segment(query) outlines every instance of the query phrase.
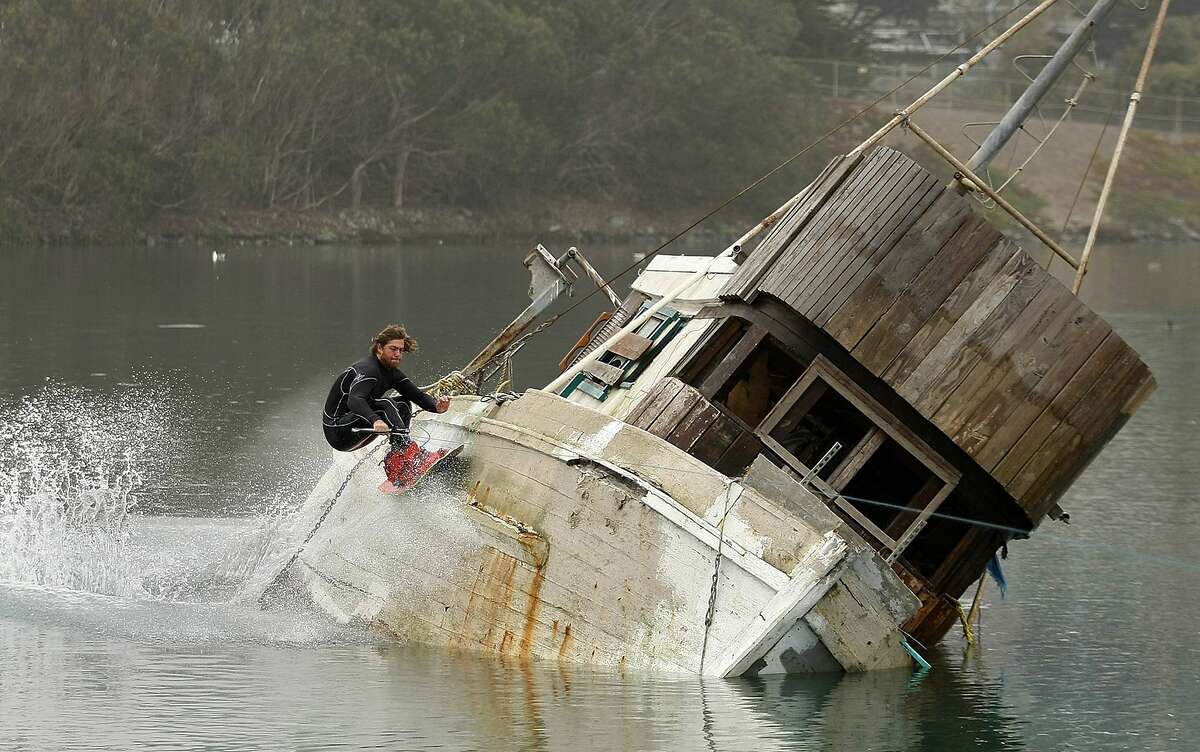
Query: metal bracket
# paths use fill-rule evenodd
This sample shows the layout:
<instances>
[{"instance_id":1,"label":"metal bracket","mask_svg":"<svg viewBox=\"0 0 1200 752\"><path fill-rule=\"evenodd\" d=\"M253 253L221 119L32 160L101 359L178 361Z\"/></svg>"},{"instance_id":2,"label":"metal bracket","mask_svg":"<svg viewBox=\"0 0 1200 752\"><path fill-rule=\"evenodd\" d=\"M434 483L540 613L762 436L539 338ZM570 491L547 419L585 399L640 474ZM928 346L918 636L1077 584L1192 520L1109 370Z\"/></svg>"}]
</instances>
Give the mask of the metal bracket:
<instances>
[{"instance_id":1,"label":"metal bracket","mask_svg":"<svg viewBox=\"0 0 1200 752\"><path fill-rule=\"evenodd\" d=\"M554 258L543 245L539 244L530 251L524 259L523 264L530 272L531 278L528 294L531 300L535 300L555 284L562 284L570 295L572 290L572 282L563 271L559 261Z\"/></svg>"},{"instance_id":2,"label":"metal bracket","mask_svg":"<svg viewBox=\"0 0 1200 752\"><path fill-rule=\"evenodd\" d=\"M830 462L842 448L842 444L835 441L829 449L801 480L801 483L807 488L814 476L818 476L818 474L828 462Z\"/></svg>"}]
</instances>

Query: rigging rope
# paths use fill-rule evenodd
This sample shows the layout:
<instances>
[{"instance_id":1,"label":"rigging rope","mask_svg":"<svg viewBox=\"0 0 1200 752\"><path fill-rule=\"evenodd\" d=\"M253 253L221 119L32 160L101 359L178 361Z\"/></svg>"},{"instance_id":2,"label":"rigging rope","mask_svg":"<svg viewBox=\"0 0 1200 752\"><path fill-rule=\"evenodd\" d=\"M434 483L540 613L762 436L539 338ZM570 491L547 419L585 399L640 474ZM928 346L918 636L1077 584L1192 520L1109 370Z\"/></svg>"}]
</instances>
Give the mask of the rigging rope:
<instances>
[{"instance_id":1,"label":"rigging rope","mask_svg":"<svg viewBox=\"0 0 1200 752\"><path fill-rule=\"evenodd\" d=\"M612 283L623 277L644 262L656 256L677 240L751 191L820 144L855 121L900 90L925 74L939 64L1029 3L1032 0L1021 0L1010 9L981 27L952 48L885 93L881 95L777 165L729 197L659 245L655 249L609 278L564 310L551 316L536 329L517 342L522 342L529 337L547 328L603 290L611 288ZM460 390L458 394L469 393Z\"/></svg>"}]
</instances>

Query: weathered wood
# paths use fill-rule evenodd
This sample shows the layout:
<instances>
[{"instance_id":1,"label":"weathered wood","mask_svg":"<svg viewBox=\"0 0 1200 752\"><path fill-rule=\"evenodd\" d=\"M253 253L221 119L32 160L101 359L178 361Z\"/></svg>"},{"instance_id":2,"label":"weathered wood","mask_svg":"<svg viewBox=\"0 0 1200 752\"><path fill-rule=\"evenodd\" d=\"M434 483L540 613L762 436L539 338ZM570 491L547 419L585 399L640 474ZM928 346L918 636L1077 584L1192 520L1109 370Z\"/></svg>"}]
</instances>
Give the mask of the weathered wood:
<instances>
[{"instance_id":1,"label":"weathered wood","mask_svg":"<svg viewBox=\"0 0 1200 752\"><path fill-rule=\"evenodd\" d=\"M994 278L1019 251L1016 246L1007 241L1002 241L986 251L983 259L968 273L966 277L950 294L905 346L880 373L881 377L894 388L898 389L925 361L928 355L959 320L975 303Z\"/></svg>"},{"instance_id":2,"label":"weathered wood","mask_svg":"<svg viewBox=\"0 0 1200 752\"><path fill-rule=\"evenodd\" d=\"M684 387L683 383L673 378L665 378L658 383L626 417L625 421L639 428L647 430L662 413L665 408Z\"/></svg>"},{"instance_id":3,"label":"weathered wood","mask_svg":"<svg viewBox=\"0 0 1200 752\"><path fill-rule=\"evenodd\" d=\"M743 432L739 425L735 423L724 415L717 418L693 444L691 454L699 460L713 468L716 464Z\"/></svg>"},{"instance_id":4,"label":"weathered wood","mask_svg":"<svg viewBox=\"0 0 1200 752\"><path fill-rule=\"evenodd\" d=\"M772 268L780 254L813 216L837 190L843 181L858 165L863 157L859 156L853 159L838 158L830 162L810 187L805 196L776 226L768 236L754 250L727 284L721 294L752 301L763 275Z\"/></svg>"},{"instance_id":5,"label":"weathered wood","mask_svg":"<svg viewBox=\"0 0 1200 752\"><path fill-rule=\"evenodd\" d=\"M615 386L622 378L624 373L624 369L615 365L610 364L599 361L595 361L583 370L608 386Z\"/></svg>"},{"instance_id":6,"label":"weathered wood","mask_svg":"<svg viewBox=\"0 0 1200 752\"><path fill-rule=\"evenodd\" d=\"M1087 460L1112 426L1123 421L1123 409L1101 402L1099 417L1064 419L1079 403L1076 374L1087 371L1106 334L1103 324L1028 257L973 213L970 202L948 190L912 161L891 151L872 152L801 224L789 242L779 236L773 262L758 269L761 296L751 299L760 314L782 309L769 316L729 312L768 330L784 350L805 352L799 363L817 363L819 352L853 378L851 385L893 411L876 425L902 425L923 447L937 446L942 465L956 464L977 485L979 469L995 472L1006 491L1015 492L1026 513L1035 514ZM702 389L710 398L726 385L758 345L742 338L737 356L718 366L706 365ZM766 435L817 380L802 376L756 429ZM1151 387L1147 374L1107 374L1121 400L1134 400ZM870 458L870 448L844 456L832 478L841 486ZM990 485L969 490L988 498L998 517L1018 520L1017 508L1001 508L1000 488ZM1017 474L1028 487L1024 498L1014 484Z\"/></svg>"},{"instance_id":7,"label":"weathered wood","mask_svg":"<svg viewBox=\"0 0 1200 752\"><path fill-rule=\"evenodd\" d=\"M1045 373L1062 359L1062 347L1076 341L1074 336L1065 339L1064 334L1079 335L1078 328L1071 326L1072 321L1086 321L1087 310L1061 285L1048 284L1039 299L1050 299L1043 313L1027 327L1016 322L1008 333L1016 335L1021 328L1026 330L1019 343L1008 347L1000 346L1006 351L1021 352L1019 360L1007 357L989 362L981 361L964 382L963 387L941 408L945 416L938 422L951 437L972 456L978 457L985 448L995 440L994 433L1019 404L1026 404L1033 398L1032 391ZM1026 308L1024 321L1032 321L1029 315L1039 309L1039 300L1035 300ZM990 454L1004 454L1004 449L996 446Z\"/></svg>"},{"instance_id":8,"label":"weathered wood","mask_svg":"<svg viewBox=\"0 0 1200 752\"><path fill-rule=\"evenodd\" d=\"M1004 346L1010 344L1012 339L1012 326L1025 312L1030 303L1042 290L1050 280L1045 274L1032 273L1020 280L975 331L966 338L962 349L946 362L936 381L914 403L918 410L938 424L936 417L942 406L956 394L974 366L982 360L996 360L1012 354L1004 352ZM1039 273L1040 267L1035 267Z\"/></svg>"},{"instance_id":9,"label":"weathered wood","mask_svg":"<svg viewBox=\"0 0 1200 752\"><path fill-rule=\"evenodd\" d=\"M782 299L790 300L790 295L821 266L822 260L864 221L878 201L896 189L892 177L902 171L903 166L898 154L882 152L874 156L869 165L864 165L855 175L824 208L819 216L814 219L805 233L799 234L771 274L764 278L761 287Z\"/></svg>"},{"instance_id":10,"label":"weathered wood","mask_svg":"<svg viewBox=\"0 0 1200 752\"><path fill-rule=\"evenodd\" d=\"M1047 513L1066 489L1095 458L1116 432L1120 429L1141 403L1156 387L1155 381L1145 364L1138 363L1133 374L1124 382L1111 392L1124 398L1123 406L1114 415L1110 413L1080 428L1078 443L1073 445L1074 451L1060 464L1047 464L1041 475L1024 494L1022 500L1032 517L1040 519ZM1056 440L1052 434L1051 441Z\"/></svg>"},{"instance_id":11,"label":"weathered wood","mask_svg":"<svg viewBox=\"0 0 1200 752\"><path fill-rule=\"evenodd\" d=\"M946 580L961 566L963 557L976 547L981 536L982 528L975 526L967 526L967 530L943 561L929 578L930 583L936 590L941 590Z\"/></svg>"},{"instance_id":12,"label":"weathered wood","mask_svg":"<svg viewBox=\"0 0 1200 752\"><path fill-rule=\"evenodd\" d=\"M797 290L805 290L846 243L870 230L869 219L881 203L885 205L903 190L908 181L899 179L904 175L905 166L898 153L882 153L863 166L811 224L807 231L798 236L789 249L786 262L764 280L762 287L783 299L792 301Z\"/></svg>"},{"instance_id":13,"label":"weathered wood","mask_svg":"<svg viewBox=\"0 0 1200 752\"><path fill-rule=\"evenodd\" d=\"M1049 279L1043 279L1040 289L1020 310L1015 310L1011 320L1000 323L1001 330L986 348L981 348L977 359L930 419L950 437L966 437L960 431L977 408L989 398L995 385L996 379L1015 367L1009 361L1012 352L1027 350L1022 345L1037 338L1057 320L1064 318L1064 309L1068 302L1060 293L1063 289L1058 285L1051 285ZM975 446L984 436L971 438L970 445Z\"/></svg>"},{"instance_id":14,"label":"weathered wood","mask_svg":"<svg viewBox=\"0 0 1200 752\"><path fill-rule=\"evenodd\" d=\"M847 235L847 242L838 247L824 266L814 272L803 287L798 286L786 296L796 309L815 320L831 302L837 299L850 280L865 267L873 266L879 258L883 257L911 224L921 215L932 197L943 190L938 182L918 168L914 171L911 164L901 164L904 168L882 200L876 202L860 220L860 232Z\"/></svg>"},{"instance_id":15,"label":"weathered wood","mask_svg":"<svg viewBox=\"0 0 1200 752\"><path fill-rule=\"evenodd\" d=\"M653 339L629 332L607 349L610 352L631 361L636 360L648 351L653 344Z\"/></svg>"},{"instance_id":16,"label":"weathered wood","mask_svg":"<svg viewBox=\"0 0 1200 752\"><path fill-rule=\"evenodd\" d=\"M999 239L999 234L980 217L969 217L944 243L935 256L903 291L854 348L853 355L873 372L880 373L903 349L989 249Z\"/></svg>"},{"instance_id":17,"label":"weathered wood","mask_svg":"<svg viewBox=\"0 0 1200 752\"><path fill-rule=\"evenodd\" d=\"M940 182L918 174L916 186L905 201L899 205L889 220L883 222L867 247L855 257L851 259L851 263L839 272L838 276L817 299L807 303L806 312L810 319L822 326L826 325L839 310L844 307L845 302L893 251L897 243L928 214L930 207L946 192Z\"/></svg>"},{"instance_id":18,"label":"weathered wood","mask_svg":"<svg viewBox=\"0 0 1200 752\"><path fill-rule=\"evenodd\" d=\"M729 380L743 364L767 335L767 329L753 324L743 335L741 340L736 344L704 380L700 387L700 392L706 397L711 399Z\"/></svg>"},{"instance_id":19,"label":"weathered wood","mask_svg":"<svg viewBox=\"0 0 1200 752\"><path fill-rule=\"evenodd\" d=\"M1080 305L1078 311L1047 346L1053 348L1053 355L1046 370L1029 369L1021 384L1029 386L1019 398L1015 394L1016 387L1009 390L1009 411L997 411L992 415L974 415L971 422L978 427L977 431L992 436L990 440L972 455L980 465L990 472L1008 452L1048 405L1055 401L1067 382L1095 351L1112 329L1099 316ZM1015 372L1024 373L1026 369L1018 362Z\"/></svg>"},{"instance_id":20,"label":"weathered wood","mask_svg":"<svg viewBox=\"0 0 1200 752\"><path fill-rule=\"evenodd\" d=\"M875 424L880 427L907 452L921 461L947 483L957 483L962 474L918 437L910 428L899 421L875 401L862 387L845 377L824 358L819 358L810 369L821 373L823 379L836 388L841 395Z\"/></svg>"},{"instance_id":21,"label":"weathered wood","mask_svg":"<svg viewBox=\"0 0 1200 752\"><path fill-rule=\"evenodd\" d=\"M696 400L689 412L663 437L674 445L686 451L690 451L695 442L714 421L720 418L721 414L719 410L705 399L694 389L687 388L695 395Z\"/></svg>"},{"instance_id":22,"label":"weathered wood","mask_svg":"<svg viewBox=\"0 0 1200 752\"><path fill-rule=\"evenodd\" d=\"M933 411L958 382L948 371L962 373L973 364L976 354L969 346L990 333L994 336L1000 333L993 327L980 334L988 323L997 321L996 313L1012 297L1007 314L1011 316L1027 298L1029 288L1038 286L1029 280L1041 281L1034 273L1036 266L1030 258L1022 252L1018 252L947 332L921 363L898 388L899 394L928 416ZM1024 284L1024 291L1020 296L1013 293ZM1003 314L998 320L1006 320Z\"/></svg>"},{"instance_id":23,"label":"weathered wood","mask_svg":"<svg viewBox=\"0 0 1200 752\"><path fill-rule=\"evenodd\" d=\"M742 333L744 327L741 322L726 320L709 326L708 332L702 339L688 360L682 364L678 373L680 379L691 384L702 384L707 376ZM695 318L715 319L719 317L713 312L722 306L714 306L701 310Z\"/></svg>"},{"instance_id":24,"label":"weathered wood","mask_svg":"<svg viewBox=\"0 0 1200 752\"><path fill-rule=\"evenodd\" d=\"M846 295L827 320L819 321L831 335L849 350L853 350L862 337L887 309L906 285L910 283L941 247L945 240L967 219L962 209L964 199L955 195L952 191L943 191L925 214L929 221L910 225L908 231L893 244L873 268L866 269L862 281Z\"/></svg>"},{"instance_id":25,"label":"weathered wood","mask_svg":"<svg viewBox=\"0 0 1200 752\"><path fill-rule=\"evenodd\" d=\"M1125 343L1114 333L1110 332L1085 362L1070 378L1051 403L1045 407L1036 419L992 470L992 475L1005 486L1010 485L1019 471L1041 448L1049 436L1094 386L1101 381L1107 372L1126 348Z\"/></svg>"},{"instance_id":26,"label":"weathered wood","mask_svg":"<svg viewBox=\"0 0 1200 752\"><path fill-rule=\"evenodd\" d=\"M771 336L784 352L803 366L809 364L819 353L817 346L810 340L801 336L788 324L780 321L773 313L774 306L782 306L770 297L759 299L753 307L743 303L728 303L703 311L700 316L734 317L761 327Z\"/></svg>"},{"instance_id":27,"label":"weathered wood","mask_svg":"<svg viewBox=\"0 0 1200 752\"><path fill-rule=\"evenodd\" d=\"M661 437L667 436L684 418L700 398L699 393L685 385L665 407L660 415L650 425L647 430Z\"/></svg>"},{"instance_id":28,"label":"weathered wood","mask_svg":"<svg viewBox=\"0 0 1200 752\"><path fill-rule=\"evenodd\" d=\"M867 433L851 451L843 461L830 476L828 483L831 487L840 492L844 489L846 485L883 445L887 439L887 434L877 427L872 426Z\"/></svg>"},{"instance_id":29,"label":"weathered wood","mask_svg":"<svg viewBox=\"0 0 1200 752\"><path fill-rule=\"evenodd\" d=\"M948 495L949 491L943 481L932 474L907 504L907 511L898 511L885 530L887 534L899 540L909 527L920 519L921 513L939 493L946 491L944 495ZM930 512L937 510L935 506Z\"/></svg>"},{"instance_id":30,"label":"weathered wood","mask_svg":"<svg viewBox=\"0 0 1200 752\"><path fill-rule=\"evenodd\" d=\"M889 213L876 220L876 226L863 246L843 255L833 272L802 301L798 301L803 313L815 322L824 325L878 263L890 253L898 240L917 222L942 190L942 186L929 183L917 176L916 187L904 200L896 202Z\"/></svg>"},{"instance_id":31,"label":"weathered wood","mask_svg":"<svg viewBox=\"0 0 1200 752\"><path fill-rule=\"evenodd\" d=\"M746 470L763 451L763 443L754 433L745 426L740 424L734 416L722 414L723 418L730 421L740 431L740 435L718 459L713 465L716 470L730 476L742 476Z\"/></svg>"},{"instance_id":32,"label":"weathered wood","mask_svg":"<svg viewBox=\"0 0 1200 752\"><path fill-rule=\"evenodd\" d=\"M1054 451L1044 451L1037 454L1020 470L1008 488L1028 510L1048 507L1048 492L1063 477L1073 478L1099 448L1100 439L1122 413L1125 402L1138 390L1149 376L1148 371L1132 351L1128 349L1112 366L1048 437L1044 446L1053 447Z\"/></svg>"}]
</instances>

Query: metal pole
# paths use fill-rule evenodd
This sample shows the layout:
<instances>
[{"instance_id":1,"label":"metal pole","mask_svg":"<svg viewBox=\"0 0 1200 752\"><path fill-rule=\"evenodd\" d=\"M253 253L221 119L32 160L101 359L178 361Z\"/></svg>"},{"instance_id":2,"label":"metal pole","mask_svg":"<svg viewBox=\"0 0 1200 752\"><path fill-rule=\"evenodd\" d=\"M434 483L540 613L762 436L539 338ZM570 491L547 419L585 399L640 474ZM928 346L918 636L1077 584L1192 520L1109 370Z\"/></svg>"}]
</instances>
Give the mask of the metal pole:
<instances>
[{"instance_id":1,"label":"metal pole","mask_svg":"<svg viewBox=\"0 0 1200 752\"><path fill-rule=\"evenodd\" d=\"M1162 0L1158 14L1143 59L1139 75L1134 87L1123 124L1097 205L1077 270L1072 289L1073 294L1078 295L1085 275L1100 223L1122 153L1124 144L1133 120L1164 23L1170 0Z\"/></svg>"},{"instance_id":2,"label":"metal pole","mask_svg":"<svg viewBox=\"0 0 1200 752\"><path fill-rule=\"evenodd\" d=\"M911 132L922 140L940 156L956 168L959 173L956 177L960 182L969 181L970 187L981 191L1073 268L1079 268L1079 263L1057 243L1047 236L1041 229L990 187L971 170L931 136L910 120L906 126Z\"/></svg>"},{"instance_id":3,"label":"metal pole","mask_svg":"<svg viewBox=\"0 0 1200 752\"><path fill-rule=\"evenodd\" d=\"M983 142L976 152L966 163L969 168L976 171L984 169L1022 125L1041 99L1070 65L1076 54L1090 38L1093 28L1115 4L1117 0L1098 0L1094 6L1012 106Z\"/></svg>"},{"instance_id":4,"label":"metal pole","mask_svg":"<svg viewBox=\"0 0 1200 752\"><path fill-rule=\"evenodd\" d=\"M893 118L847 155L849 159L871 148L885 136L939 93L965 74L980 61L1056 3L1059 0L1045 0L1008 29L998 36L965 62L959 65L937 84L907 107L897 112Z\"/></svg>"}]
</instances>

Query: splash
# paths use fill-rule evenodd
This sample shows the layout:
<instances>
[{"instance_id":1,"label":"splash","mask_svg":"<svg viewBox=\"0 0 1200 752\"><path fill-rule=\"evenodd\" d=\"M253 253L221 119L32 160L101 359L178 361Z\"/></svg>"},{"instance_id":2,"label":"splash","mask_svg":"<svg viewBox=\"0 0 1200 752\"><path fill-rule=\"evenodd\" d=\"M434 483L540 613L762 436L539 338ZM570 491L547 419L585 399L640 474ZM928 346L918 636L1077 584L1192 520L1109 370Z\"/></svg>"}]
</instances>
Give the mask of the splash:
<instances>
[{"instance_id":1,"label":"splash","mask_svg":"<svg viewBox=\"0 0 1200 752\"><path fill-rule=\"evenodd\" d=\"M141 387L113 396L100 396L50 383L37 394L22 398L16 405L0 405L0 581L20 583L130 597L145 594L127 549L132 519L139 492L154 464L147 459L155 442L155 422L147 406L160 401Z\"/></svg>"}]
</instances>

